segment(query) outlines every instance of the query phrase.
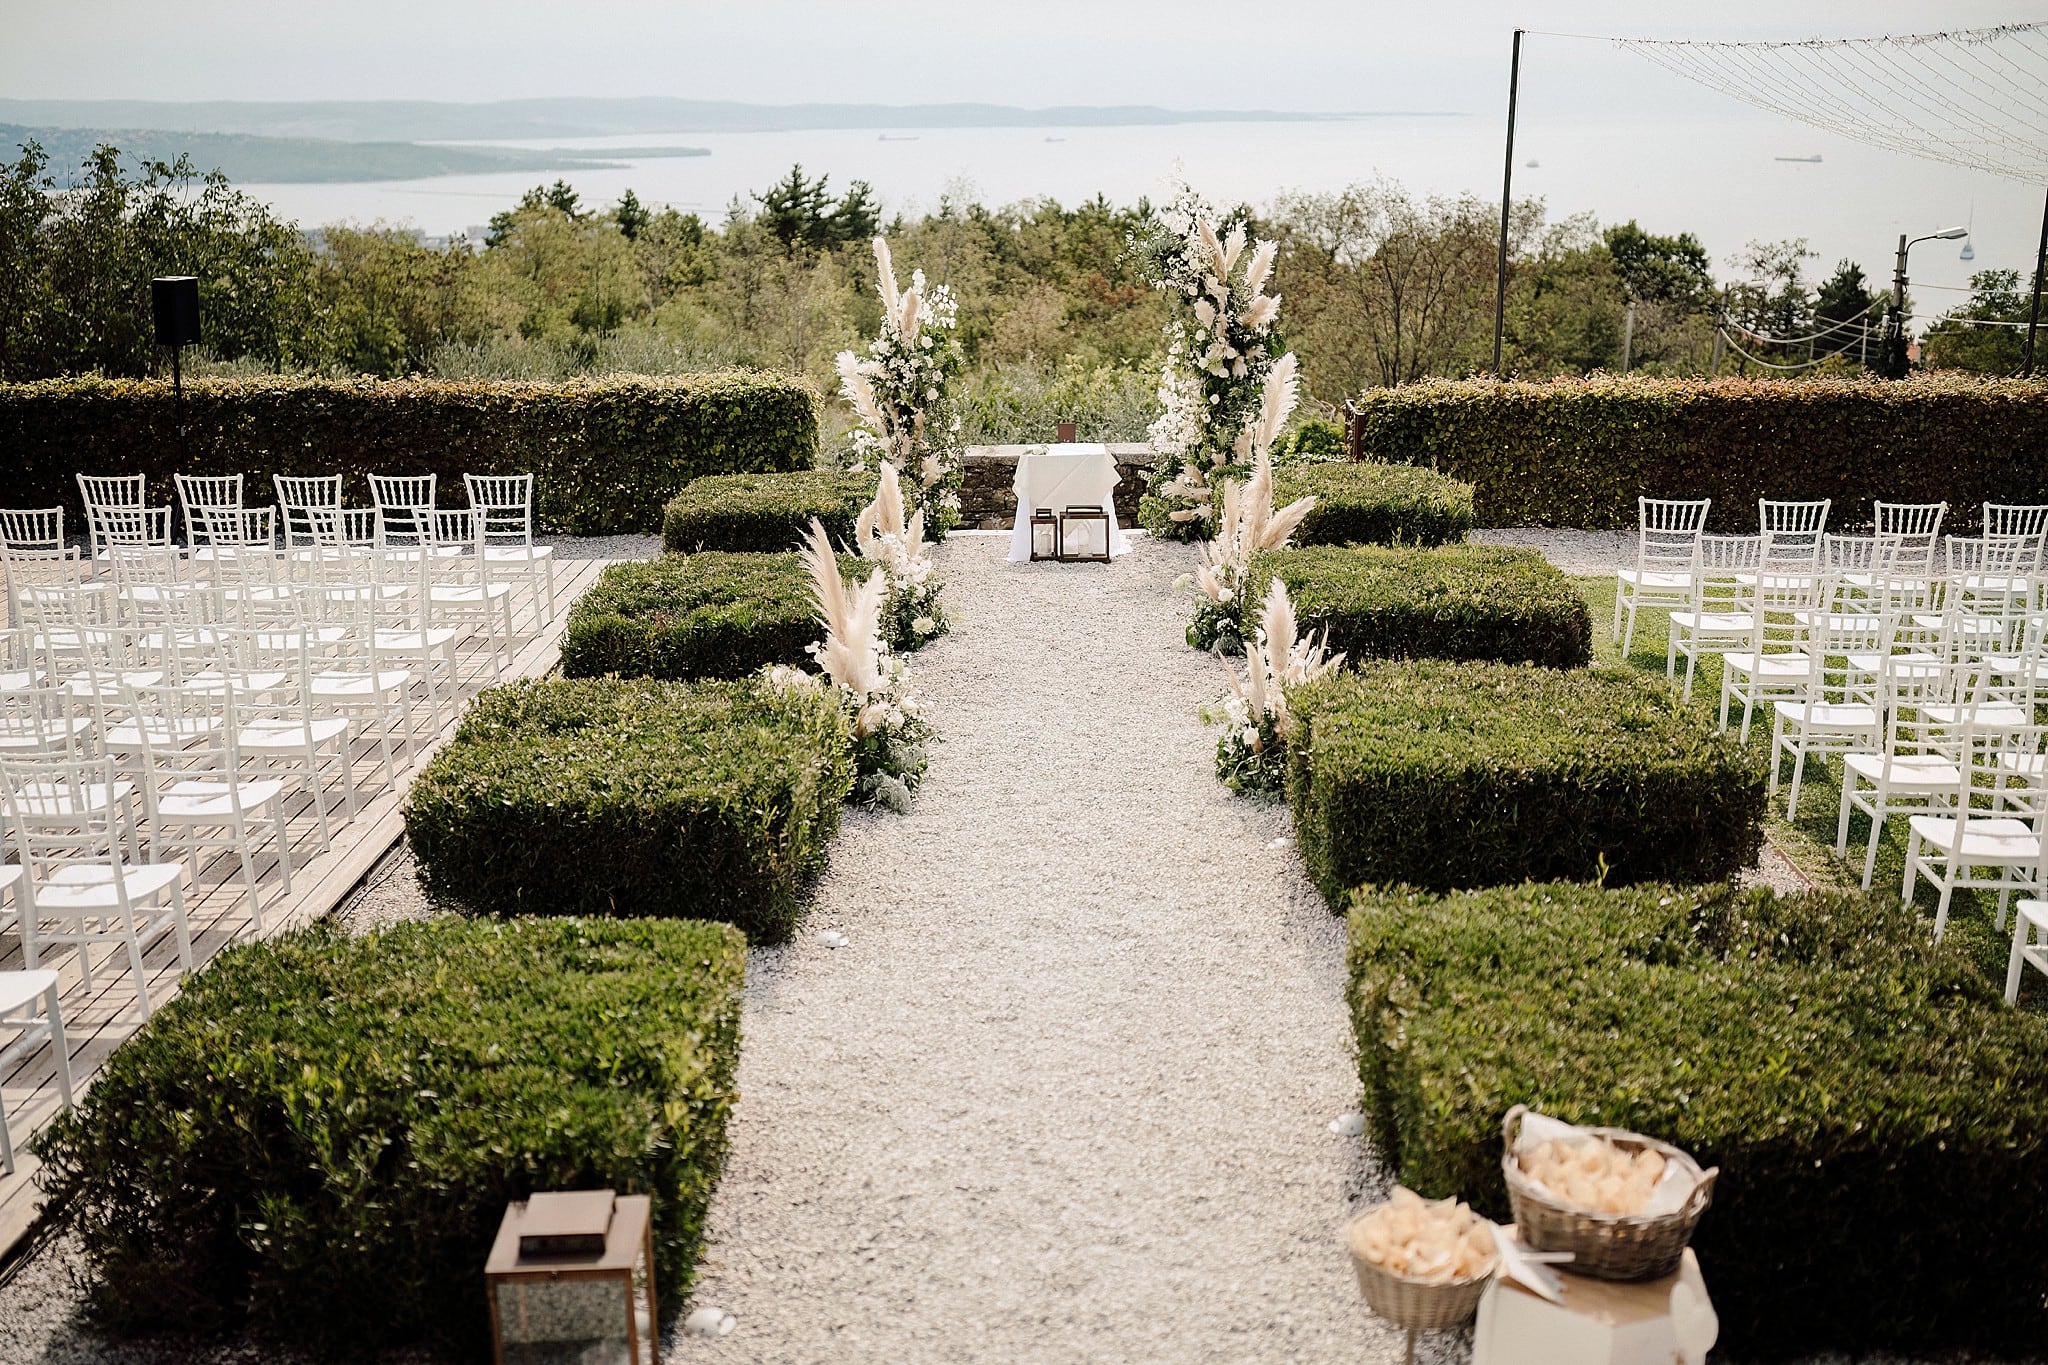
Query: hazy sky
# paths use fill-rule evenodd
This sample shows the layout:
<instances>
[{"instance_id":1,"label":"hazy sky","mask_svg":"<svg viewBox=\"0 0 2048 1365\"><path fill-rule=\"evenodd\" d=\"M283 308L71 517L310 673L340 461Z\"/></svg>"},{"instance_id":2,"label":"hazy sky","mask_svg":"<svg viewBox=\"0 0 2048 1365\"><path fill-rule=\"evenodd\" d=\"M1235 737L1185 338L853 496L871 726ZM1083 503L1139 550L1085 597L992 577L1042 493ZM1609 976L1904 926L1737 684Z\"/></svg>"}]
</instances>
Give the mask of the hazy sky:
<instances>
[{"instance_id":1,"label":"hazy sky","mask_svg":"<svg viewBox=\"0 0 2048 1365\"><path fill-rule=\"evenodd\" d=\"M2047 18L2048 5L1876 0L1583 3L1381 3L1377 0L1014 0L343 0L338 5L265 0L0 0L0 94L17 97L196 99L430 98L461 101L551 95L669 95L779 103L814 99L905 104L969 99L1018 104L1143 102L1182 107L1264 107L1316 110L1430 109L1491 110L1499 104L1508 32L1515 26L1608 34L1736 39L1871 35ZM1669 90L1670 82L1600 45L1546 42L1533 78L1559 101L1583 99L1616 107Z\"/></svg>"}]
</instances>

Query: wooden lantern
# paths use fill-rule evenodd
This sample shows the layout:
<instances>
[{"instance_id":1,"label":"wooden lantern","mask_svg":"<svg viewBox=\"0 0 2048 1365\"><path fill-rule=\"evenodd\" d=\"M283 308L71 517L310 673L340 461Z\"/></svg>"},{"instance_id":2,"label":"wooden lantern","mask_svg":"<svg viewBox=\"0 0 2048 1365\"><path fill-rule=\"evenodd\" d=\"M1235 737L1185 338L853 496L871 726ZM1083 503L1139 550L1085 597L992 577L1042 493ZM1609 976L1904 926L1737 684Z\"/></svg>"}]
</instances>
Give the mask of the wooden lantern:
<instances>
[{"instance_id":1,"label":"wooden lantern","mask_svg":"<svg viewBox=\"0 0 2048 1365\"><path fill-rule=\"evenodd\" d=\"M1058 535L1060 548L1059 558L1065 562L1110 562L1110 515L1102 506L1073 505L1066 508L1059 517ZM1084 550L1071 549L1076 544L1092 547ZM1091 549L1099 536L1100 552ZM1072 528L1082 528L1077 538Z\"/></svg>"},{"instance_id":2,"label":"wooden lantern","mask_svg":"<svg viewBox=\"0 0 2048 1365\"><path fill-rule=\"evenodd\" d=\"M509 1204L486 1265L495 1361L504 1365L657 1365L659 1346L651 1229L651 1199L602 1191L536 1193L530 1200Z\"/></svg>"},{"instance_id":3,"label":"wooden lantern","mask_svg":"<svg viewBox=\"0 0 2048 1365\"><path fill-rule=\"evenodd\" d=\"M1063 559L1060 520L1051 509L1036 509L1030 516L1030 557L1032 561Z\"/></svg>"}]
</instances>

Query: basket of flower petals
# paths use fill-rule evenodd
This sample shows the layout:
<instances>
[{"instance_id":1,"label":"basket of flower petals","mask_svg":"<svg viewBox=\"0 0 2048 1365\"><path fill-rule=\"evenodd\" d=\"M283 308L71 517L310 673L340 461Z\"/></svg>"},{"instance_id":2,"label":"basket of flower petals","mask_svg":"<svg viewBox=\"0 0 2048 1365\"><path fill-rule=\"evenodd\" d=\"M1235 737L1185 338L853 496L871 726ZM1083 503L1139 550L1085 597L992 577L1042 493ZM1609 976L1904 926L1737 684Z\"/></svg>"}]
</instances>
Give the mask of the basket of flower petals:
<instances>
[{"instance_id":1,"label":"basket of flower petals","mask_svg":"<svg viewBox=\"0 0 2048 1365\"><path fill-rule=\"evenodd\" d=\"M1470 1320L1500 1261L1493 1226L1457 1199L1425 1200L1404 1187L1395 1187L1390 1199L1352 1217L1346 1235L1361 1291L1373 1313L1411 1331L1455 1329Z\"/></svg>"},{"instance_id":2,"label":"basket of flower petals","mask_svg":"<svg viewBox=\"0 0 2048 1365\"><path fill-rule=\"evenodd\" d=\"M1657 1278L1676 1270L1697 1223L1710 1202L1717 1169L1702 1170L1692 1158L1671 1144L1621 1129L1570 1125L1515 1105L1503 1120L1503 1170L1521 1242L1538 1251L1574 1253L1571 1273L1617 1282Z\"/></svg>"}]
</instances>

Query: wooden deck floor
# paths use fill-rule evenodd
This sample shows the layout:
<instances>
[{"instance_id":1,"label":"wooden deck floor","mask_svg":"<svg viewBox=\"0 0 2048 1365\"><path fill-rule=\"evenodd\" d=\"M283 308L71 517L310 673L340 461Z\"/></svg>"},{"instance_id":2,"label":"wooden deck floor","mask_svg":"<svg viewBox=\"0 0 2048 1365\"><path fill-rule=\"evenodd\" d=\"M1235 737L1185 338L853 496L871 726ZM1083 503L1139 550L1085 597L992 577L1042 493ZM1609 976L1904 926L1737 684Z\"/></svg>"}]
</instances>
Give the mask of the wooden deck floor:
<instances>
[{"instance_id":1,"label":"wooden deck floor","mask_svg":"<svg viewBox=\"0 0 2048 1365\"><path fill-rule=\"evenodd\" d=\"M283 893L276 858L266 842L257 852L264 930L257 934L243 888L240 862L231 850L211 850L189 875L184 892L196 971L232 942L274 936L330 913L403 833L401 805L414 773L452 732L454 722L427 705L423 683L414 683L414 727L387 780L380 748L373 739L357 738L352 756L360 813L352 820L334 809L331 848L321 852L317 819L307 795L296 795L288 809L287 835L293 850L290 894ZM107 1057L141 1025L125 951L102 946L94 950L94 987L85 989L75 951L60 955L62 1000L74 1090L81 1098ZM0 1261L4 1261L34 1226L43 1199L35 1181L40 1164L26 1149L29 1141L60 1109L53 1054L46 1045L11 1063L0 1077L0 1098L15 1146L16 1171L0 1178ZM545 595L520 587L511 662L504 667L504 680L542 674L554 667L568 610L608 561L569 559L556 563L556 613L547 615ZM457 650L461 700L498 682L487 640L464 639ZM145 956L152 1005L159 1008L176 994L179 978L175 946L167 934ZM19 937L0 930L0 970L25 966Z\"/></svg>"}]
</instances>

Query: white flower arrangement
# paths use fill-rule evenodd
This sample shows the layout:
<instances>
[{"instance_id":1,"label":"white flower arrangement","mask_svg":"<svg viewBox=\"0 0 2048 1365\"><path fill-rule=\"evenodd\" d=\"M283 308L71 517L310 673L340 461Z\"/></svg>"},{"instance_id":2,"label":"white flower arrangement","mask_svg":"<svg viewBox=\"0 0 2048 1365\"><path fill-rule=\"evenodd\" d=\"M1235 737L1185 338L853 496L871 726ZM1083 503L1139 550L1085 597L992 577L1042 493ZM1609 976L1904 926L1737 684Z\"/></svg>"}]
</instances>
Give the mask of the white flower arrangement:
<instances>
[{"instance_id":1,"label":"white flower arrangement","mask_svg":"<svg viewBox=\"0 0 2048 1365\"><path fill-rule=\"evenodd\" d=\"M857 777L853 795L858 800L906 811L927 766L925 747L931 735L908 670L881 635L880 624L888 589L886 573L872 573L859 586L847 587L823 524L814 518L800 553L810 575L817 612L825 627L825 639L808 648L824 679L783 665L763 670L764 681L781 690L833 687L853 733Z\"/></svg>"},{"instance_id":2,"label":"white flower arrangement","mask_svg":"<svg viewBox=\"0 0 2048 1365\"><path fill-rule=\"evenodd\" d=\"M1342 665L1345 654L1327 655L1327 630L1320 636L1302 636L1285 584L1277 579L1270 586L1243 677L1230 668L1231 696L1222 703L1222 715L1229 728L1219 741L1216 764L1219 780L1239 792L1278 792L1284 783L1286 746L1292 730L1287 691L1319 678Z\"/></svg>"},{"instance_id":3,"label":"white flower arrangement","mask_svg":"<svg viewBox=\"0 0 2048 1365\"><path fill-rule=\"evenodd\" d=\"M1253 240L1248 210L1221 216L1176 175L1171 194L1146 231L1132 238L1131 248L1150 265L1154 287L1179 302L1182 315L1168 327L1168 350L1159 390L1163 413L1148 432L1157 460L1148 493L1145 525L1159 533L1188 540L1205 531L1217 512L1208 484L1217 470L1251 463L1248 432L1275 361L1270 342L1282 300L1266 291L1277 256L1277 243Z\"/></svg>"},{"instance_id":4,"label":"white flower arrangement","mask_svg":"<svg viewBox=\"0 0 2048 1365\"><path fill-rule=\"evenodd\" d=\"M882 618L884 638L897 650L917 649L946 630L950 621L940 601L944 583L939 579L923 529L927 513L921 508L905 517L906 503L896 466L883 461L875 499L856 519L854 548L860 556L876 564L888 583Z\"/></svg>"},{"instance_id":5,"label":"white flower arrangement","mask_svg":"<svg viewBox=\"0 0 2048 1365\"><path fill-rule=\"evenodd\" d=\"M1191 580L1202 596L1186 636L1191 646L1201 649L1222 648L1235 654L1241 647L1236 608L1255 553L1284 547L1315 504L1314 497L1301 498L1275 512L1273 505L1273 473L1269 451L1295 402L1297 392L1295 358L1290 352L1268 371L1259 410L1246 425L1239 442L1253 468L1249 480L1224 479L1222 503L1212 537L1201 545L1202 561Z\"/></svg>"},{"instance_id":6,"label":"white flower arrangement","mask_svg":"<svg viewBox=\"0 0 2048 1365\"><path fill-rule=\"evenodd\" d=\"M918 485L911 495L923 517L922 531L936 540L958 522L961 420L949 410L948 387L959 361L950 335L957 324L957 303L949 286L928 284L921 270L914 271L908 288L899 288L886 238L873 240L883 314L882 328L864 358L851 351L841 352L836 361L842 392L862 424L848 438L849 467L864 470L871 460L917 472Z\"/></svg>"}]
</instances>

